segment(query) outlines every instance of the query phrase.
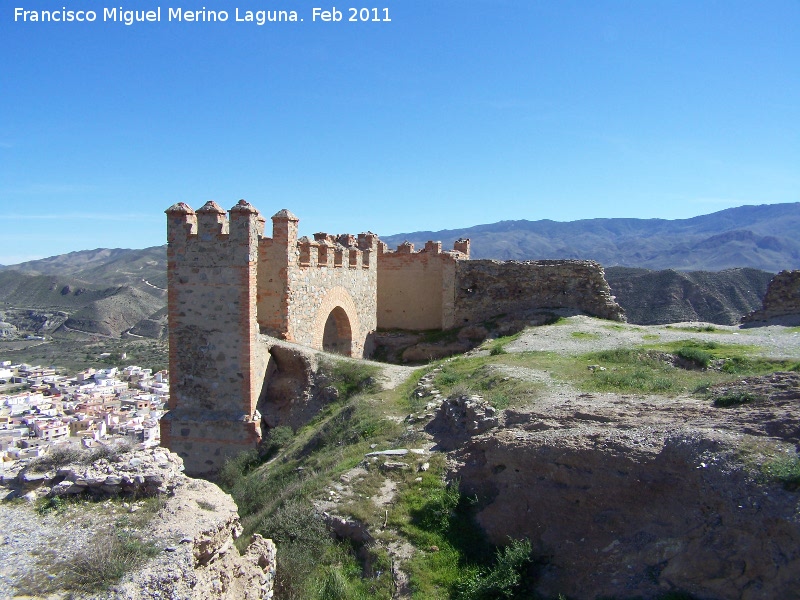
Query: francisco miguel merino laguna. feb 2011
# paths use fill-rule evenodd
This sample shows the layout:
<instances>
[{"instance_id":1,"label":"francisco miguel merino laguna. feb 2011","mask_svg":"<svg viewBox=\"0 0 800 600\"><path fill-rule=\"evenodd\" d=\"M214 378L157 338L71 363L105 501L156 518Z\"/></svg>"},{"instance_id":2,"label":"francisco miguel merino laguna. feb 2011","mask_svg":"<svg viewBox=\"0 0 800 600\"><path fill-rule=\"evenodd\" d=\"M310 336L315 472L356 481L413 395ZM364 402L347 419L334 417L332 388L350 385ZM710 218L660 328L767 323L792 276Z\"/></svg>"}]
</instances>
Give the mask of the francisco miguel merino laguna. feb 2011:
<instances>
[{"instance_id":1,"label":"francisco miguel merino laguna. feb 2011","mask_svg":"<svg viewBox=\"0 0 800 600\"><path fill-rule=\"evenodd\" d=\"M128 26L138 23L158 22L167 21L205 23L226 22L230 21L263 25L269 22L296 22L305 20L295 10L242 10L235 8L232 14L225 10L209 10L204 7L198 10L187 10L181 7L158 7L148 10L128 10L123 7L104 8L100 11L88 10L72 10L65 7L55 10L30 10L17 6L14 10L14 21L30 23L51 22L61 23L84 22L117 22ZM389 8L344 8L340 10L335 7L324 9L316 7L311 9L311 22L390 22Z\"/></svg>"}]
</instances>

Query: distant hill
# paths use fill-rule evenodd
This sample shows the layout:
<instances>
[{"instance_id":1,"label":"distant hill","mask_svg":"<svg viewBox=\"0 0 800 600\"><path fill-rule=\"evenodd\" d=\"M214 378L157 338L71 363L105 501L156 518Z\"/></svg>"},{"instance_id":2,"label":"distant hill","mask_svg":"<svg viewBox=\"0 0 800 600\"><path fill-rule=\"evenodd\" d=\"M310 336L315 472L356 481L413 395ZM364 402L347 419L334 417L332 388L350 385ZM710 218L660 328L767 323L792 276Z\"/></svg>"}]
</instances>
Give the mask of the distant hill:
<instances>
[{"instance_id":1,"label":"distant hill","mask_svg":"<svg viewBox=\"0 0 800 600\"><path fill-rule=\"evenodd\" d=\"M726 270L718 272L680 272L672 270L653 271L623 267L611 267L604 270L612 293L625 311L629 322L643 325L672 323L687 321L700 321L724 325L737 325L742 316L761 307L767 286L774 274L767 272L748 268Z\"/></svg>"},{"instance_id":2,"label":"distant hill","mask_svg":"<svg viewBox=\"0 0 800 600\"><path fill-rule=\"evenodd\" d=\"M508 260L555 259L593 259L607 267L624 266L655 270L708 271L747 267L773 272L800 267L800 203L738 207L688 219L673 220L653 219L588 219L569 222L541 221L507 221L461 229L414 232L381 237L392 248L407 240L420 247L428 240L440 240L449 248L458 237L469 237L472 242L472 257Z\"/></svg>"},{"instance_id":3,"label":"distant hill","mask_svg":"<svg viewBox=\"0 0 800 600\"><path fill-rule=\"evenodd\" d=\"M12 270L31 275L51 275L70 278L95 285L126 285L138 287L151 285L160 288L166 289L166 245L141 249L101 249L78 251L52 257L12 265L0 266L0 272Z\"/></svg>"},{"instance_id":4,"label":"distant hill","mask_svg":"<svg viewBox=\"0 0 800 600\"><path fill-rule=\"evenodd\" d=\"M55 334L76 331L118 337L144 320L151 318L158 322L163 319L161 313L166 303L166 291L150 286L137 287L128 285L106 287L102 285L93 285L81 280L53 275L34 275L11 270L0 271L0 312L2 319L15 325L20 330L38 333ZM151 337L162 337L163 331L150 325Z\"/></svg>"}]
</instances>

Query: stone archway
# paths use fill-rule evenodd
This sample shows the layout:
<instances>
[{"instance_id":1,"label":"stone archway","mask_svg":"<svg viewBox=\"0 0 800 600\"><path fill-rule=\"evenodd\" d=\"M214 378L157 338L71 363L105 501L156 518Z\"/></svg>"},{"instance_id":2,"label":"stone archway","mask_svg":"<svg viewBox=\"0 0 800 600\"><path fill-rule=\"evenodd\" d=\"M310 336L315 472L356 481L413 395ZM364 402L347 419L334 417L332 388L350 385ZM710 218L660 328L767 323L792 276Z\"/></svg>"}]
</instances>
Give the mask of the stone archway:
<instances>
[{"instance_id":1,"label":"stone archway","mask_svg":"<svg viewBox=\"0 0 800 600\"><path fill-rule=\"evenodd\" d=\"M337 286L328 291L317 310L314 326L313 345L316 349L335 352L349 356L358 357L363 356L363 343L361 328L355 303L347 290L341 286Z\"/></svg>"},{"instance_id":2,"label":"stone archway","mask_svg":"<svg viewBox=\"0 0 800 600\"><path fill-rule=\"evenodd\" d=\"M340 306L336 306L330 313L325 323L323 330L323 334L322 347L324 351L342 354L346 356L351 356L352 352L352 332L349 320L344 310Z\"/></svg>"}]
</instances>

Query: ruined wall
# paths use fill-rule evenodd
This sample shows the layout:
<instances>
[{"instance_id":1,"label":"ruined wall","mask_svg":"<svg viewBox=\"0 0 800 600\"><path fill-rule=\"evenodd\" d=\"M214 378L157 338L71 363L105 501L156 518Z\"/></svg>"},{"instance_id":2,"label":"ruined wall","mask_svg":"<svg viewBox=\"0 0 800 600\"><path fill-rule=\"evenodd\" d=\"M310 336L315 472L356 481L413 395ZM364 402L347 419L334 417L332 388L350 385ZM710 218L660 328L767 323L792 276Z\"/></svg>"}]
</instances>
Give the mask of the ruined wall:
<instances>
[{"instance_id":1,"label":"ruined wall","mask_svg":"<svg viewBox=\"0 0 800 600\"><path fill-rule=\"evenodd\" d=\"M624 313L611 295L602 267L597 262L573 260L511 261L476 260L472 261L457 261L456 268L455 324L459 326L484 321L501 314L515 314L533 309L554 308L572 308L598 317L615 320L624 320Z\"/></svg>"},{"instance_id":2,"label":"ruined wall","mask_svg":"<svg viewBox=\"0 0 800 600\"><path fill-rule=\"evenodd\" d=\"M762 310L755 311L744 317L741 321L745 323L759 321L765 321L772 318L788 316L800 316L800 270L786 270L777 274L769 283L763 302Z\"/></svg>"},{"instance_id":3,"label":"ruined wall","mask_svg":"<svg viewBox=\"0 0 800 600\"><path fill-rule=\"evenodd\" d=\"M457 261L469 259L469 240L457 240L453 252L442 252L442 243L429 241L421 251L414 252L414 245L407 242L400 245L395 252L388 251L385 244L380 243L378 249L377 280L377 317L378 327L385 329L425 330L430 329L448 329L454 326L455 276Z\"/></svg>"},{"instance_id":4,"label":"ruined wall","mask_svg":"<svg viewBox=\"0 0 800 600\"><path fill-rule=\"evenodd\" d=\"M307 238L297 239L297 217L284 209L273 217L273 237L263 239L260 244L261 255L258 270L258 320L263 332L316 349L323 349L357 357L363 357L369 336L376 328L377 290L376 265L378 239L374 234L365 233L358 236L317 234L313 241Z\"/></svg>"},{"instance_id":5,"label":"ruined wall","mask_svg":"<svg viewBox=\"0 0 800 600\"><path fill-rule=\"evenodd\" d=\"M256 317L256 265L259 236L263 230L264 221L256 210L241 200L230 212L230 220L216 203L210 201L195 213L188 205L180 203L168 208L168 286L170 389L169 411L161 421L162 444L181 456L190 475L216 471L226 458L254 445L260 437L259 423L255 410L266 368L267 356L256 342L258 333Z\"/></svg>"}]
</instances>

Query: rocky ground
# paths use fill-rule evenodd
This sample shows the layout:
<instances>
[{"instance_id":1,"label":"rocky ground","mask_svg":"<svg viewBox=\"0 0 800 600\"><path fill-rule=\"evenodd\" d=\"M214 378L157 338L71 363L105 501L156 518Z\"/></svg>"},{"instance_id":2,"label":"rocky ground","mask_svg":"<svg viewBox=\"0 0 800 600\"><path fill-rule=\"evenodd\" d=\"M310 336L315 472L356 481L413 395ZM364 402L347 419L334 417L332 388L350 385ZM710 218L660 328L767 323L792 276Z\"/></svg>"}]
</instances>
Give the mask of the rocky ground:
<instances>
[{"instance_id":1,"label":"rocky ground","mask_svg":"<svg viewBox=\"0 0 800 600\"><path fill-rule=\"evenodd\" d=\"M230 496L208 481L191 479L182 474L182 461L177 455L158 449L145 451L125 451L87 465L82 460L48 469L27 468L5 481L5 500L0 506L0 598L74 598L142 600L184 600L204 598L257 600L271 598L276 551L272 542L256 535L243 556L233 544L241 532L237 509ZM138 495L128 495L119 481L126 480L156 483L160 490L137 488ZM77 480L83 489L94 489L94 498L74 493Z\"/></svg>"},{"instance_id":2,"label":"rocky ground","mask_svg":"<svg viewBox=\"0 0 800 600\"><path fill-rule=\"evenodd\" d=\"M706 600L800 599L800 471L793 475L800 446L800 376L797 372L736 379L710 388L708 395L587 392L545 370L517 364L487 364L501 378L532 384L536 390L527 401L499 411L473 393L447 399L436 385L439 366L423 377L416 390L422 408L403 420L416 435L413 447L377 448L358 467L340 476L316 505L333 532L358 543L386 543L397 598L412 597L404 562L419 551L385 529L399 490L392 469L426 470L437 454L446 458L449 479L460 481L462 491L477 500L476 518L493 542L503 544L509 536L530 538L537 561L538 592L547 597L593 600L600 597L655 599L665 592L680 591ZM175 487L180 492L158 511L149 530L160 549L150 566L117 584L111 592L121 598L190 598L197 589L213 597L239 588L224 578L226 559L237 554L226 540L234 536L203 533L235 530L231 499L209 484L198 482ZM800 329L784 326L744 328L692 323L657 326L625 325L574 315L557 324L529 329L505 346L507 352L545 351L563 355L690 339L748 346L757 355L800 361ZM0 528L4 533L0 554L0 596L11 594L26 573L41 571L50 548L63 558L74 554L92 535L72 509L38 515L33 505L18 501L0 506ZM369 500L387 519L368 526L348 516L347 506L356 500L359 481L376 476L379 480ZM95 524L115 527L131 507L112 503L96 513ZM387 389L400 384L414 369L391 366L380 379ZM195 572L206 556L218 568L203 576ZM713 400L727 397L746 401L719 407ZM212 553L204 553L204 539L215 540ZM471 357L489 356L489 349L475 349Z\"/></svg>"},{"instance_id":3,"label":"rocky ground","mask_svg":"<svg viewBox=\"0 0 800 600\"><path fill-rule=\"evenodd\" d=\"M436 370L423 378L416 392L428 405L406 421L427 433L416 464L437 452L446 452L450 479L460 480L462 492L475 497L479 504L477 519L494 543L504 544L510 537L531 539L538 562L538 592L549 598L562 594L569 598L655 598L667 592L690 593L696 598L757 600L800 597L800 473L780 476L779 469L796 464L800 440L800 375L796 372L747 378L710 388L708 396L692 394L665 395L580 392L570 382L555 380L551 372L518 366L491 365L501 376L545 385L525 406L498 412L477 396L446 399L435 387ZM800 331L780 325L750 329L694 323L642 327L616 324L575 315L558 325L530 329L504 347L507 352L544 351L575 355L598 350L691 339L756 347L760 356L800 360ZM329 498L318 506L330 516L351 499L354 482L368 475L360 466L332 485ZM401 561L415 550L394 542L388 549L395 560L396 597L410 597ZM340 536L379 537L359 523L340 518ZM715 406L713 398L748 392L755 400L739 405ZM394 490L388 473L380 493L371 498L391 510ZM367 457L387 471L392 469L392 455ZM473 350L471 356L488 355L487 350Z\"/></svg>"}]
</instances>

